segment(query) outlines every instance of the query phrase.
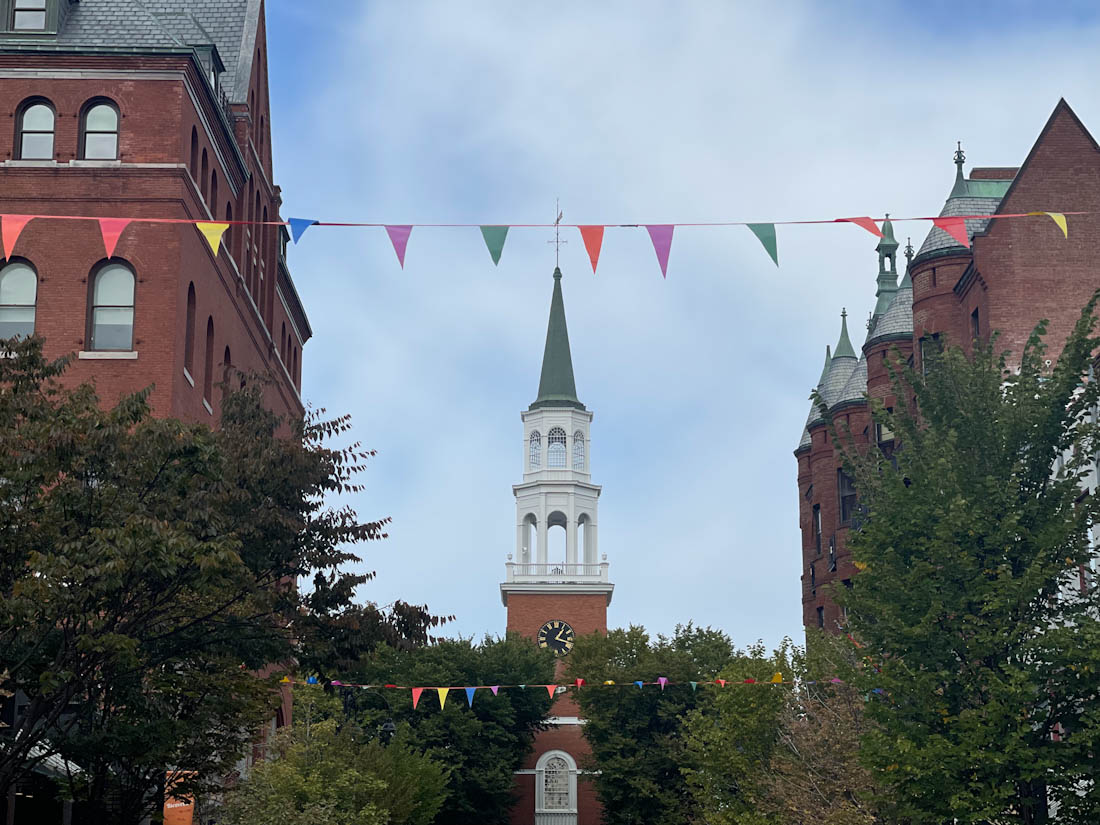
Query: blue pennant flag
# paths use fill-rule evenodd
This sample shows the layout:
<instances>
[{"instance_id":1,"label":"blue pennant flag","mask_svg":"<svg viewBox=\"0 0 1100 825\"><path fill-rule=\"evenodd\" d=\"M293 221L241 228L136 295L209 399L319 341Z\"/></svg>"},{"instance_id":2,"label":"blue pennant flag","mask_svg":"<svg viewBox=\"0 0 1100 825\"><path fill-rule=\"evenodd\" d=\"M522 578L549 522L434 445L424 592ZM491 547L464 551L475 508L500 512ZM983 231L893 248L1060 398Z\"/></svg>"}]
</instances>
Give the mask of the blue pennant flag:
<instances>
[{"instance_id":1,"label":"blue pennant flag","mask_svg":"<svg viewBox=\"0 0 1100 825\"><path fill-rule=\"evenodd\" d=\"M309 227L318 223L318 221L312 219L292 218L288 218L287 221L290 227L292 238L296 245L300 238Z\"/></svg>"},{"instance_id":2,"label":"blue pennant flag","mask_svg":"<svg viewBox=\"0 0 1100 825\"><path fill-rule=\"evenodd\" d=\"M634 683L637 687L642 688L645 682L641 681L635 681Z\"/></svg>"},{"instance_id":3,"label":"blue pennant flag","mask_svg":"<svg viewBox=\"0 0 1100 825\"><path fill-rule=\"evenodd\" d=\"M307 678L307 684L318 684L318 680L316 676L311 676Z\"/></svg>"},{"instance_id":4,"label":"blue pennant flag","mask_svg":"<svg viewBox=\"0 0 1100 825\"><path fill-rule=\"evenodd\" d=\"M476 690L476 687L466 687L465 690L467 697L468 701L468 705L472 707L472 704Z\"/></svg>"}]
</instances>

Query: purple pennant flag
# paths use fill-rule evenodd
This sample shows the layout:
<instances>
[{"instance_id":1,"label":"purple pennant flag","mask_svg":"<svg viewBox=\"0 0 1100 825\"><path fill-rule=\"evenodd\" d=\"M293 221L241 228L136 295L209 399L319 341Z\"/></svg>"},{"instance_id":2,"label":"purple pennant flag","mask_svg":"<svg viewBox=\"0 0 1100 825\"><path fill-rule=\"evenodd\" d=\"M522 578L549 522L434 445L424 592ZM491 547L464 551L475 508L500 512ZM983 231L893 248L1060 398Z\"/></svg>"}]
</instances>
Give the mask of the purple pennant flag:
<instances>
[{"instance_id":1,"label":"purple pennant flag","mask_svg":"<svg viewBox=\"0 0 1100 825\"><path fill-rule=\"evenodd\" d=\"M401 268L403 268L406 249L412 227L411 225L386 225L385 229L390 239L399 260Z\"/></svg>"},{"instance_id":2,"label":"purple pennant flag","mask_svg":"<svg viewBox=\"0 0 1100 825\"><path fill-rule=\"evenodd\" d=\"M668 683L668 677L658 677L658 683L663 691Z\"/></svg>"},{"instance_id":3,"label":"purple pennant flag","mask_svg":"<svg viewBox=\"0 0 1100 825\"><path fill-rule=\"evenodd\" d=\"M490 688L494 696L498 695L499 687L501 686L493 686Z\"/></svg>"},{"instance_id":4,"label":"purple pennant flag","mask_svg":"<svg viewBox=\"0 0 1100 825\"><path fill-rule=\"evenodd\" d=\"M663 277L667 277L667 268L674 228L674 225L645 225L649 234L656 253Z\"/></svg>"}]
</instances>

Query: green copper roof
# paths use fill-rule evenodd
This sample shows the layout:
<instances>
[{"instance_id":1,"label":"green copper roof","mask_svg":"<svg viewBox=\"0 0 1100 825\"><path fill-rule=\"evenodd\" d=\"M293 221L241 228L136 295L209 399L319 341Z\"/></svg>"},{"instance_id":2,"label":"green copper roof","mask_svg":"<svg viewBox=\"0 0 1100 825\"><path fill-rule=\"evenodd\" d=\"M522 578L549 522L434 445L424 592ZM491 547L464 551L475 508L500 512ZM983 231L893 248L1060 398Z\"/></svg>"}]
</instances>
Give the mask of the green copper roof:
<instances>
[{"instance_id":1,"label":"green copper roof","mask_svg":"<svg viewBox=\"0 0 1100 825\"><path fill-rule=\"evenodd\" d=\"M889 252L897 249L898 244L894 236L892 224L887 214L881 228L883 235L876 247L876 251L885 251Z\"/></svg>"},{"instance_id":2,"label":"green copper roof","mask_svg":"<svg viewBox=\"0 0 1100 825\"><path fill-rule=\"evenodd\" d=\"M856 358L856 354L850 341L846 323L846 310L842 310L842 327L840 336L833 359L842 358Z\"/></svg>"},{"instance_id":3,"label":"green copper roof","mask_svg":"<svg viewBox=\"0 0 1100 825\"><path fill-rule=\"evenodd\" d=\"M826 348L825 360L822 372L816 386L820 386L825 381L831 361L831 352L828 344Z\"/></svg>"},{"instance_id":4,"label":"green copper roof","mask_svg":"<svg viewBox=\"0 0 1100 825\"><path fill-rule=\"evenodd\" d=\"M577 398L569 344L561 282L562 274L559 268L554 268L554 284L538 396L528 409L551 407L569 407L585 409L584 405Z\"/></svg>"}]
</instances>

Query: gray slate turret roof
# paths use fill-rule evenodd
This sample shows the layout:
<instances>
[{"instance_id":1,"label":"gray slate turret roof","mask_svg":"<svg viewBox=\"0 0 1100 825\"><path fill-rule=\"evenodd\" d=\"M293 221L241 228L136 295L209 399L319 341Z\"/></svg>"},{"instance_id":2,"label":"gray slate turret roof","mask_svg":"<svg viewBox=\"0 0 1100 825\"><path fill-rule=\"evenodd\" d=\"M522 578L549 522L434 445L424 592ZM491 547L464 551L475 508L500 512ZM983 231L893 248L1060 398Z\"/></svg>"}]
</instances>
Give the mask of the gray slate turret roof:
<instances>
[{"instance_id":1,"label":"gray slate turret roof","mask_svg":"<svg viewBox=\"0 0 1100 825\"><path fill-rule=\"evenodd\" d=\"M865 355L861 355L844 386L831 406L846 402L862 400L866 394L867 386L868 367Z\"/></svg>"},{"instance_id":2,"label":"gray slate turret roof","mask_svg":"<svg viewBox=\"0 0 1100 825\"><path fill-rule=\"evenodd\" d=\"M966 179L961 172L962 161L957 159L958 171L954 186L939 216L944 217L957 217L965 215L992 215L1012 182L1009 178L1004 180L984 179ZM916 259L929 255L960 251L965 249L957 240L938 227L932 227L917 253ZM966 228L970 238L985 230L991 220L987 218L966 219Z\"/></svg>"},{"instance_id":3,"label":"gray slate turret roof","mask_svg":"<svg viewBox=\"0 0 1100 825\"><path fill-rule=\"evenodd\" d=\"M914 328L912 311L913 301L913 293L912 286L907 273L906 278L891 302L885 313L878 319L867 340L867 344L896 337L901 338L911 336Z\"/></svg>"},{"instance_id":4,"label":"gray slate turret roof","mask_svg":"<svg viewBox=\"0 0 1100 825\"><path fill-rule=\"evenodd\" d=\"M808 428L810 425L822 417L821 409L816 401L812 401L811 406L797 450L811 445L811 437ZM823 383L828 373L832 360L830 347L827 345L823 369L816 386L819 389Z\"/></svg>"}]
</instances>

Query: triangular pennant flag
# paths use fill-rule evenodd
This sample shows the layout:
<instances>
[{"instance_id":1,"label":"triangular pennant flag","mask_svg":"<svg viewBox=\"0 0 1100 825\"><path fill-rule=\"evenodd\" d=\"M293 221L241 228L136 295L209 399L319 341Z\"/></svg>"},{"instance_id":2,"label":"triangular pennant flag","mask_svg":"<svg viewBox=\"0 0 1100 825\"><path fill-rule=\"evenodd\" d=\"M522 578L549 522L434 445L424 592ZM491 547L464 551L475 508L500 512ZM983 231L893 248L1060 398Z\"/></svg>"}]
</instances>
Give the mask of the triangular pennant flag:
<instances>
[{"instance_id":1,"label":"triangular pennant flag","mask_svg":"<svg viewBox=\"0 0 1100 825\"><path fill-rule=\"evenodd\" d=\"M649 234L662 272L662 276L667 278L667 268L674 229L674 225L645 225Z\"/></svg>"},{"instance_id":2,"label":"triangular pennant flag","mask_svg":"<svg viewBox=\"0 0 1100 825\"><path fill-rule=\"evenodd\" d=\"M690 684L693 691L694 693L697 689L697 687L698 683L694 681L691 681Z\"/></svg>"},{"instance_id":3,"label":"triangular pennant flag","mask_svg":"<svg viewBox=\"0 0 1100 825\"><path fill-rule=\"evenodd\" d=\"M597 265L601 250L605 227L602 225L586 225L584 226L577 226L580 232L586 249L588 253L594 274L596 273Z\"/></svg>"},{"instance_id":4,"label":"triangular pennant flag","mask_svg":"<svg viewBox=\"0 0 1100 825\"><path fill-rule=\"evenodd\" d=\"M291 681L292 680L288 676L284 676L280 681L280 683L290 683Z\"/></svg>"},{"instance_id":5,"label":"triangular pennant flag","mask_svg":"<svg viewBox=\"0 0 1100 825\"><path fill-rule=\"evenodd\" d=\"M401 268L403 269L405 254L408 241L413 227L410 225L386 225L385 229L397 255Z\"/></svg>"},{"instance_id":6,"label":"triangular pennant flag","mask_svg":"<svg viewBox=\"0 0 1100 825\"><path fill-rule=\"evenodd\" d=\"M318 223L318 221L312 219L292 218L288 218L287 221L289 225L293 242L297 244L301 237L308 228Z\"/></svg>"},{"instance_id":7,"label":"triangular pennant flag","mask_svg":"<svg viewBox=\"0 0 1100 825\"><path fill-rule=\"evenodd\" d=\"M779 684L783 683L783 678L781 672L776 672L773 676L770 681L773 684Z\"/></svg>"},{"instance_id":8,"label":"triangular pennant flag","mask_svg":"<svg viewBox=\"0 0 1100 825\"><path fill-rule=\"evenodd\" d=\"M716 679L715 682L717 684L721 687L725 687L727 683L727 680L721 679Z\"/></svg>"},{"instance_id":9,"label":"triangular pennant flag","mask_svg":"<svg viewBox=\"0 0 1100 825\"><path fill-rule=\"evenodd\" d=\"M643 687L644 683L643 681L635 681L634 684L640 689Z\"/></svg>"},{"instance_id":10,"label":"triangular pennant flag","mask_svg":"<svg viewBox=\"0 0 1100 825\"><path fill-rule=\"evenodd\" d=\"M130 219L106 218L99 218L98 222L106 252L107 258L113 257L120 236L130 222Z\"/></svg>"},{"instance_id":11,"label":"triangular pennant flag","mask_svg":"<svg viewBox=\"0 0 1100 825\"><path fill-rule=\"evenodd\" d=\"M222 237L229 226L229 223L211 222L197 222L195 225L208 242L215 256L218 255Z\"/></svg>"},{"instance_id":12,"label":"triangular pennant flag","mask_svg":"<svg viewBox=\"0 0 1100 825\"><path fill-rule=\"evenodd\" d=\"M669 681L667 677L659 677L657 681L660 686L662 691L664 690L668 682Z\"/></svg>"},{"instance_id":13,"label":"triangular pennant flag","mask_svg":"<svg viewBox=\"0 0 1100 825\"><path fill-rule=\"evenodd\" d=\"M831 679L830 678L830 683L835 684L843 684L843 680L835 677Z\"/></svg>"},{"instance_id":14,"label":"triangular pennant flag","mask_svg":"<svg viewBox=\"0 0 1100 825\"><path fill-rule=\"evenodd\" d=\"M1063 213L1053 212L1029 212L1028 215L1035 216L1040 216L1044 215L1050 217L1062 231L1065 238L1068 238L1068 228L1066 218Z\"/></svg>"},{"instance_id":15,"label":"triangular pennant flag","mask_svg":"<svg viewBox=\"0 0 1100 825\"><path fill-rule=\"evenodd\" d=\"M437 689L441 711L444 708L447 696L449 692L450 688L443 688L441 687Z\"/></svg>"},{"instance_id":16,"label":"triangular pennant flag","mask_svg":"<svg viewBox=\"0 0 1100 825\"><path fill-rule=\"evenodd\" d=\"M471 708L477 687L466 687L465 692L468 700L468 704Z\"/></svg>"},{"instance_id":17,"label":"triangular pennant flag","mask_svg":"<svg viewBox=\"0 0 1100 825\"><path fill-rule=\"evenodd\" d=\"M964 219L960 217L942 217L933 219L933 224L957 240L964 246L969 248L971 244Z\"/></svg>"},{"instance_id":18,"label":"triangular pennant flag","mask_svg":"<svg viewBox=\"0 0 1100 825\"><path fill-rule=\"evenodd\" d=\"M481 226L480 228L485 242L495 266L498 264L500 259L509 228L508 226Z\"/></svg>"},{"instance_id":19,"label":"triangular pennant flag","mask_svg":"<svg viewBox=\"0 0 1100 825\"><path fill-rule=\"evenodd\" d=\"M556 691L556 685L544 685L548 691L550 698L553 699Z\"/></svg>"},{"instance_id":20,"label":"triangular pennant flag","mask_svg":"<svg viewBox=\"0 0 1100 825\"><path fill-rule=\"evenodd\" d=\"M761 243L772 259L774 263L778 266L777 252L777 243L775 225L772 223L751 223L746 225L751 230Z\"/></svg>"},{"instance_id":21,"label":"triangular pennant flag","mask_svg":"<svg viewBox=\"0 0 1100 825\"><path fill-rule=\"evenodd\" d=\"M883 233L878 227L874 220L869 217L851 217L847 218L841 218L835 219L835 222L849 222L854 224L863 228L875 236L880 238L883 237Z\"/></svg>"},{"instance_id":22,"label":"triangular pennant flag","mask_svg":"<svg viewBox=\"0 0 1100 825\"><path fill-rule=\"evenodd\" d=\"M575 687L580 687L585 685L585 681L583 678L579 678L575 680Z\"/></svg>"},{"instance_id":23,"label":"triangular pennant flag","mask_svg":"<svg viewBox=\"0 0 1100 825\"><path fill-rule=\"evenodd\" d=\"M318 684L318 680L316 676L311 676L307 678L307 684L314 685Z\"/></svg>"},{"instance_id":24,"label":"triangular pennant flag","mask_svg":"<svg viewBox=\"0 0 1100 825\"><path fill-rule=\"evenodd\" d=\"M495 697L498 695L499 687L501 686L492 686L490 689Z\"/></svg>"},{"instance_id":25,"label":"triangular pennant flag","mask_svg":"<svg viewBox=\"0 0 1100 825\"><path fill-rule=\"evenodd\" d=\"M417 706L424 689L420 687L414 687L411 689L412 695L412 705L415 710Z\"/></svg>"},{"instance_id":26,"label":"triangular pennant flag","mask_svg":"<svg viewBox=\"0 0 1100 825\"><path fill-rule=\"evenodd\" d=\"M749 684L755 684L757 680L750 678L744 679L744 683Z\"/></svg>"},{"instance_id":27,"label":"triangular pennant flag","mask_svg":"<svg viewBox=\"0 0 1100 825\"><path fill-rule=\"evenodd\" d=\"M519 688L525 690L527 686L526 684L523 684L519 685Z\"/></svg>"},{"instance_id":28,"label":"triangular pennant flag","mask_svg":"<svg viewBox=\"0 0 1100 825\"><path fill-rule=\"evenodd\" d=\"M612 686L616 684L615 681L611 680L607 680L602 683L606 685Z\"/></svg>"},{"instance_id":29,"label":"triangular pennant flag","mask_svg":"<svg viewBox=\"0 0 1100 825\"><path fill-rule=\"evenodd\" d=\"M16 215L1 215L0 220L0 238L3 244L4 258L11 258L14 252L15 245L23 229L34 216Z\"/></svg>"},{"instance_id":30,"label":"triangular pennant flag","mask_svg":"<svg viewBox=\"0 0 1100 825\"><path fill-rule=\"evenodd\" d=\"M330 686L343 686L343 683L339 681L335 680L334 680L330 682Z\"/></svg>"}]
</instances>

